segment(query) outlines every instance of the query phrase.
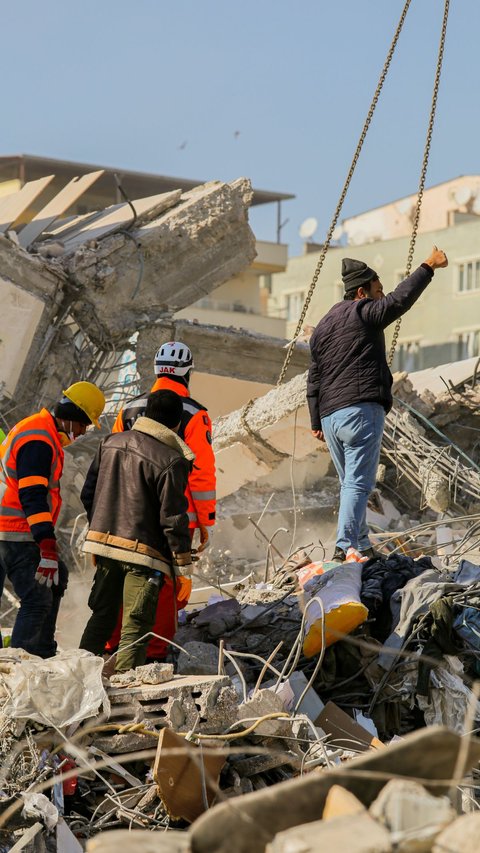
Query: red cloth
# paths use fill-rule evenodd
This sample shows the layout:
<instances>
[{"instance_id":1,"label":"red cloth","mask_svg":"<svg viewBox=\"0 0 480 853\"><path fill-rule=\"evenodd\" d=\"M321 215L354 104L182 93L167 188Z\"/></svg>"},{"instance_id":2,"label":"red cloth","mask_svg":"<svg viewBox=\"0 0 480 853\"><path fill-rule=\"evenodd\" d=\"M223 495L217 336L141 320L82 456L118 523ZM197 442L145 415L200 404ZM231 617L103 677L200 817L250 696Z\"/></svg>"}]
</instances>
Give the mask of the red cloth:
<instances>
[{"instance_id":1,"label":"red cloth","mask_svg":"<svg viewBox=\"0 0 480 853\"><path fill-rule=\"evenodd\" d=\"M153 631L168 639L173 639L177 627L176 622L176 612L184 608L188 602L191 591L192 583L189 578L177 577L176 582L177 593L176 600L177 606L174 605L173 582L167 577L159 593L155 625ZM147 658L165 659L170 644L153 636L147 648ZM123 609L121 608L115 630L106 645L105 652L112 653L117 649L120 640Z\"/></svg>"}]
</instances>

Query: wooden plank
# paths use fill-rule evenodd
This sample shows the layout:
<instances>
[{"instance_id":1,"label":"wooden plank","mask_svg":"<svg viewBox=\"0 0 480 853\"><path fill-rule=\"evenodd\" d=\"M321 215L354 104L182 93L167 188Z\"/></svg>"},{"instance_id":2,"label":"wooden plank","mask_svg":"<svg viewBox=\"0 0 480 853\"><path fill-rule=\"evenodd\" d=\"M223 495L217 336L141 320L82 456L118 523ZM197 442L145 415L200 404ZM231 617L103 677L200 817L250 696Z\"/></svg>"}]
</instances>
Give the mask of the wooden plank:
<instances>
[{"instance_id":1,"label":"wooden plank","mask_svg":"<svg viewBox=\"0 0 480 853\"><path fill-rule=\"evenodd\" d=\"M25 184L20 191L4 198L0 203L0 233L5 233L9 228L28 208L53 179L55 175L50 175Z\"/></svg>"},{"instance_id":2,"label":"wooden plank","mask_svg":"<svg viewBox=\"0 0 480 853\"><path fill-rule=\"evenodd\" d=\"M336 705L333 701L328 701L324 708L315 721L315 725L320 726L337 746L346 749L353 747L359 751L363 751L367 750L371 747L378 749L382 749L386 748L384 744L353 719L345 712Z\"/></svg>"},{"instance_id":3,"label":"wooden plank","mask_svg":"<svg viewBox=\"0 0 480 853\"><path fill-rule=\"evenodd\" d=\"M41 822L36 822L24 832L20 839L10 848L10 853L20 853L18 852L25 849L25 848L33 838L35 838L38 833L43 830L43 826Z\"/></svg>"},{"instance_id":4,"label":"wooden plank","mask_svg":"<svg viewBox=\"0 0 480 853\"><path fill-rule=\"evenodd\" d=\"M23 228L19 235L19 245L26 249L37 239L40 234L44 231L76 201L85 192L104 174L104 170L99 170L79 177L75 177Z\"/></svg>"},{"instance_id":5,"label":"wooden plank","mask_svg":"<svg viewBox=\"0 0 480 853\"><path fill-rule=\"evenodd\" d=\"M217 754L209 755L207 746L202 748L187 742L169 728L164 728L160 733L153 771L153 777L158 787L159 794L168 812L171 816L192 822L205 811L204 794L210 807L216 794L215 787L226 758ZM204 780L202 779L201 762L204 768Z\"/></svg>"}]
</instances>

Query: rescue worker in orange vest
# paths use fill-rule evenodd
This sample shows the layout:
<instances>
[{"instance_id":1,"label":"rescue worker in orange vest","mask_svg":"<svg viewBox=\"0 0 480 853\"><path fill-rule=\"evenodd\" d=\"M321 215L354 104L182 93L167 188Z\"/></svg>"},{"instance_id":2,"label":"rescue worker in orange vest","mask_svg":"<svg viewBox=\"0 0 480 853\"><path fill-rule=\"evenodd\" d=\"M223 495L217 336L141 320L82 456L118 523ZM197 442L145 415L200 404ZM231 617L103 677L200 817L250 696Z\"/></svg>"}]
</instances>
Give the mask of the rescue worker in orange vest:
<instances>
[{"instance_id":1,"label":"rescue worker in orange vest","mask_svg":"<svg viewBox=\"0 0 480 853\"><path fill-rule=\"evenodd\" d=\"M21 602L12 633L11 645L45 658L53 656L57 650L54 635L60 600L67 586L68 570L59 558L54 528L61 508L60 482L64 460L64 448L84 434L89 424L100 427L98 419L104 408L105 400L103 393L92 382L76 382L65 390L61 399L50 412L45 408L17 423L7 435L0 446L0 597L7 576Z\"/></svg>"},{"instance_id":2,"label":"rescue worker in orange vest","mask_svg":"<svg viewBox=\"0 0 480 853\"><path fill-rule=\"evenodd\" d=\"M215 524L216 497L215 459L212 446L212 425L207 410L189 395L189 381L194 365L192 353L187 345L179 340L162 344L155 355L154 368L157 378L151 389L152 393L159 390L172 390L182 398L183 416L178 434L195 454L195 460L188 481L187 491L189 526L192 538L196 529L200 530L197 551L203 551L209 540L208 528ZM153 632L172 640L176 629L176 611L186 606L191 590L190 578L176 577L176 597L173 593L172 582L167 578L159 594L156 621ZM131 400L119 413L113 428L113 433L131 429L137 418L144 415L148 395L144 394ZM153 637L147 649L147 661L164 658L168 647L164 642ZM106 646L106 651L111 652L118 646L121 623L121 616L115 631Z\"/></svg>"}]
</instances>

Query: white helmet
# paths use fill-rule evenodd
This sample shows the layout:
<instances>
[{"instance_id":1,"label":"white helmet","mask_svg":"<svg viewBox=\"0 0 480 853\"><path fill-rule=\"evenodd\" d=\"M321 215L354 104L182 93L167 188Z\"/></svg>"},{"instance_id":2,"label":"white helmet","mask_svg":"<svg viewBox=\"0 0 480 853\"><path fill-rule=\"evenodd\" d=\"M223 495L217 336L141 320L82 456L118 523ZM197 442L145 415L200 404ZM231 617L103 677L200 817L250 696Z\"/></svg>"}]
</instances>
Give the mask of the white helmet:
<instances>
[{"instance_id":1,"label":"white helmet","mask_svg":"<svg viewBox=\"0 0 480 853\"><path fill-rule=\"evenodd\" d=\"M186 375L194 366L192 353L187 345L180 341L172 341L163 344L157 351L155 357L154 368L156 376L165 375L170 375L182 377Z\"/></svg>"}]
</instances>

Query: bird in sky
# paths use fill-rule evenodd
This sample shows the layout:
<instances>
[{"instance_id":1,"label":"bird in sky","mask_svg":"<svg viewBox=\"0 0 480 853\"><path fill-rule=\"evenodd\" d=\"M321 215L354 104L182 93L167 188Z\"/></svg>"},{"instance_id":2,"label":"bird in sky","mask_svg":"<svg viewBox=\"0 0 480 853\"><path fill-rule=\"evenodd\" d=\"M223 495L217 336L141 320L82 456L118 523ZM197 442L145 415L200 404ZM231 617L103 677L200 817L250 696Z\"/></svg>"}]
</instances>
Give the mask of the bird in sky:
<instances>
[{"instance_id":1,"label":"bird in sky","mask_svg":"<svg viewBox=\"0 0 480 853\"><path fill-rule=\"evenodd\" d=\"M183 143L178 146L178 150L183 150L185 149L187 145L187 141L184 141Z\"/></svg>"},{"instance_id":2,"label":"bird in sky","mask_svg":"<svg viewBox=\"0 0 480 853\"><path fill-rule=\"evenodd\" d=\"M241 131L240 130L236 130L233 135L235 139L238 139L241 133Z\"/></svg>"}]
</instances>

